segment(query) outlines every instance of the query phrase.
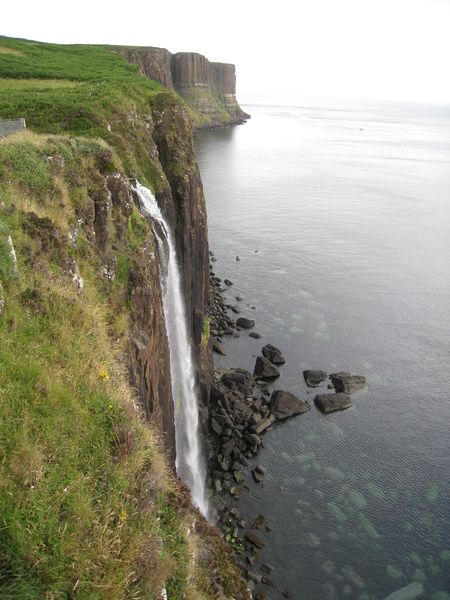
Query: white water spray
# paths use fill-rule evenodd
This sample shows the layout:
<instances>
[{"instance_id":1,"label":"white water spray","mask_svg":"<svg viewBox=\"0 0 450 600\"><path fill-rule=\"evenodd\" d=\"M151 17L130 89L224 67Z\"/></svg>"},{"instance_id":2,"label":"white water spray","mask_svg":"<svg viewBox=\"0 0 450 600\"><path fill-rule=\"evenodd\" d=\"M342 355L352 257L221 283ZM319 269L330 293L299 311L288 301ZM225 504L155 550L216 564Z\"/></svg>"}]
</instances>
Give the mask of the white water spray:
<instances>
[{"instance_id":1,"label":"white water spray","mask_svg":"<svg viewBox=\"0 0 450 600\"><path fill-rule=\"evenodd\" d=\"M198 394L195 383L194 366L186 319L184 303L181 288L181 283L172 234L163 217L155 198L149 189L136 182L135 190L138 195L142 212L151 219L154 233L157 239L161 269L161 278L163 290L163 306L169 343L172 391L174 405L176 448L176 470L181 479L188 484L191 491L192 501L200 510L204 516L208 516L208 505L205 486L205 468L201 452L199 430Z\"/></svg>"}]
</instances>

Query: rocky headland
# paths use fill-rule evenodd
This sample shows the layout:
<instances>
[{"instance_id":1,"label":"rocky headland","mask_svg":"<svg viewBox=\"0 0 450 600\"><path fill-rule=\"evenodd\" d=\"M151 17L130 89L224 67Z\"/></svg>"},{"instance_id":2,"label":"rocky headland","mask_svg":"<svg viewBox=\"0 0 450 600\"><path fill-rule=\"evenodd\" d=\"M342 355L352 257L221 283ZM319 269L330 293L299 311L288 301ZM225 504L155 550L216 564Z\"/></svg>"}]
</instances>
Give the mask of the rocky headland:
<instances>
[{"instance_id":1,"label":"rocky headland","mask_svg":"<svg viewBox=\"0 0 450 600\"><path fill-rule=\"evenodd\" d=\"M167 49L148 47L126 47L112 46L113 50L122 54L132 63L137 64L142 75L156 81L169 90L174 90L184 100L191 111L190 115L193 120L195 129L213 129L227 125L241 124L251 117L242 110L236 97L236 78L235 65L227 63L211 62L204 56L198 53L184 52L172 54Z\"/></svg>"}]
</instances>

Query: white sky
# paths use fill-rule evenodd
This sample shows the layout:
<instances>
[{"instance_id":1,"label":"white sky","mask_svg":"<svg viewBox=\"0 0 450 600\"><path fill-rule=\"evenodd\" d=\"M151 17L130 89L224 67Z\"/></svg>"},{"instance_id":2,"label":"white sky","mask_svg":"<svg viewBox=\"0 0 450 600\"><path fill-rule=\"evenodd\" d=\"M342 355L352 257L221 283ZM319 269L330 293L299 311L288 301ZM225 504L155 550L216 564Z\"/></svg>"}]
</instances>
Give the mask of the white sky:
<instances>
[{"instance_id":1,"label":"white sky","mask_svg":"<svg viewBox=\"0 0 450 600\"><path fill-rule=\"evenodd\" d=\"M153 0L116 3L112 0L79 0L75 3L52 0L24 0L19 4L4 2L1 10L0 35L57 43L101 43L165 47L171 52L187 51L198 52L212 61L229 62L236 64L238 96L288 94L304 96L338 96L450 102L450 0L279 0L270 4L260 0L242 0L238 2L216 2L212 0Z\"/></svg>"}]
</instances>

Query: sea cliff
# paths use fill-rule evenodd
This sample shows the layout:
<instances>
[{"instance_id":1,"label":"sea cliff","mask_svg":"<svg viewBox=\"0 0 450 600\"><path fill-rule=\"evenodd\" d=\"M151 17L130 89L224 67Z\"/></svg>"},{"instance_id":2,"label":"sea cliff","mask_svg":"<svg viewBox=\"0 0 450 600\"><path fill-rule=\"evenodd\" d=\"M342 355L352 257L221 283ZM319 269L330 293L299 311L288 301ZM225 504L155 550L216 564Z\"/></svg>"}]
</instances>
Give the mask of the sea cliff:
<instances>
[{"instance_id":1,"label":"sea cliff","mask_svg":"<svg viewBox=\"0 0 450 600\"><path fill-rule=\"evenodd\" d=\"M198 53L184 52L172 54L167 49L139 47L134 48L114 46L113 51L122 53L130 62L138 65L142 75L156 81L169 90L175 90L182 99L186 102L195 128L201 129L241 123L250 117L239 106L236 96L236 80L235 65L226 63L211 62L204 56Z\"/></svg>"},{"instance_id":2,"label":"sea cliff","mask_svg":"<svg viewBox=\"0 0 450 600\"><path fill-rule=\"evenodd\" d=\"M170 597L205 598L246 598L247 591L233 557L218 535L191 504L187 488L173 478L174 436L169 350L163 309L158 248L150 222L141 214L134 189L136 180L150 188L173 231L181 267L196 372L206 420L209 389L212 382L212 356L208 330L209 266L205 199L193 148L191 111L172 89L161 67L160 83L140 75L139 68L108 48L97 46L59 46L0 37L0 118L25 118L28 130L0 141L0 325L2 369L0 375L0 502L5 526L0 533L0 596L23 597L61 593L82 598L92 598L134 596L157 598L165 589Z\"/></svg>"}]
</instances>

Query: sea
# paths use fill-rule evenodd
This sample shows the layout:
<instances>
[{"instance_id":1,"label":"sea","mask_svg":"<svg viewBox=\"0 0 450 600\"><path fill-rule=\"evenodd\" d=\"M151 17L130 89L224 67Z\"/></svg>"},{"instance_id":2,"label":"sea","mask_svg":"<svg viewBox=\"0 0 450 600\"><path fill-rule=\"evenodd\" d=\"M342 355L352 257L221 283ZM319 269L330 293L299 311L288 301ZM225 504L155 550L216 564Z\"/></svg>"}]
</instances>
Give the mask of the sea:
<instances>
[{"instance_id":1,"label":"sea","mask_svg":"<svg viewBox=\"0 0 450 600\"><path fill-rule=\"evenodd\" d=\"M241 306L240 316L252 317L261 339L252 339L244 329L239 338L223 337L226 356L215 355L215 367L254 369L256 357L267 342L278 347L287 359L280 376L269 388L290 391L311 404L311 411L276 425L264 436L264 446L246 469L247 490L238 504L248 526L262 513L267 521L257 534L267 543L252 571L259 573L264 562L275 568L268 577L274 585L257 584L254 591L272 600L288 597L298 600L343 599L357 600L410 599L450 600L450 106L343 99L267 97L246 99L240 104L252 119L240 126L196 133L195 147L206 197L210 249L214 254L213 269L216 276L232 280L233 286L222 285L228 304ZM330 373L344 371L366 376L367 387L352 394L353 408L323 415L312 402L317 393L328 393L327 382L315 390L305 386L304 369L320 369ZM261 484L254 483L249 470L260 464L268 470Z\"/></svg>"}]
</instances>

